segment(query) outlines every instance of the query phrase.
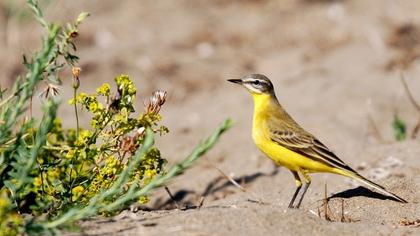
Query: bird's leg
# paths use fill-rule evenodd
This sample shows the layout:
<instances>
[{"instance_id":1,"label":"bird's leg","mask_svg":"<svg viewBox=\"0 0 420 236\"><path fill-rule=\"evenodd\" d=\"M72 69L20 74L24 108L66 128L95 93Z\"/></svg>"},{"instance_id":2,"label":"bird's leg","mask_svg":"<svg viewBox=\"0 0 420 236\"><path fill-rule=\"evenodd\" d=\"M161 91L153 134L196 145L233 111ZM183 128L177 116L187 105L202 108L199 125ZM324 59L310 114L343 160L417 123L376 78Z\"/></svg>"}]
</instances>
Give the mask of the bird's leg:
<instances>
[{"instance_id":1,"label":"bird's leg","mask_svg":"<svg viewBox=\"0 0 420 236\"><path fill-rule=\"evenodd\" d=\"M293 195L293 196L289 204L288 208L294 208L293 204L302 186L302 183L300 178L298 174L298 172L294 171L292 171L292 173L295 179L296 185L297 186L294 194Z\"/></svg>"},{"instance_id":2,"label":"bird's leg","mask_svg":"<svg viewBox=\"0 0 420 236\"><path fill-rule=\"evenodd\" d=\"M304 179L305 183L302 194L298 203L296 207L297 208L299 208L308 189L311 183L311 179L309 175L305 172L303 172L302 175Z\"/></svg>"}]
</instances>

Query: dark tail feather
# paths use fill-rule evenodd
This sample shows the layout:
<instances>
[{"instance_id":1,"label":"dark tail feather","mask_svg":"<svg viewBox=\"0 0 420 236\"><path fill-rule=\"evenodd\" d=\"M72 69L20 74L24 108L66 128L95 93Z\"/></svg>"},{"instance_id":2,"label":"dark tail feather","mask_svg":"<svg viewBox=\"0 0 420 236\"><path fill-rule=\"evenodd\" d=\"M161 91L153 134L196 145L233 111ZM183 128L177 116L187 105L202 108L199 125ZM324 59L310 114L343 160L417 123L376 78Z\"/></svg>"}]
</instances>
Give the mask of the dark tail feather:
<instances>
[{"instance_id":1,"label":"dark tail feather","mask_svg":"<svg viewBox=\"0 0 420 236\"><path fill-rule=\"evenodd\" d=\"M383 194L384 194L391 197L397 201L401 202L402 203L406 203L408 202L404 199L388 191L383 187L373 182L358 174L354 175L354 172L352 177L353 177L357 180L377 190Z\"/></svg>"}]
</instances>

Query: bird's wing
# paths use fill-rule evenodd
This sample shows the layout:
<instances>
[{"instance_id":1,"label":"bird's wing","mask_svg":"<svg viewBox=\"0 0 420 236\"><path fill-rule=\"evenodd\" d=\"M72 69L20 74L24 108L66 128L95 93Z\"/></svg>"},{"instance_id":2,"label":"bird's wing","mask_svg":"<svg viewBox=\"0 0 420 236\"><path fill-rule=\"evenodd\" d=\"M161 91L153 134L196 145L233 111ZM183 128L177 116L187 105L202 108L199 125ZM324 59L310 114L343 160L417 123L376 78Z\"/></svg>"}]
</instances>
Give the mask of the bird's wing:
<instances>
[{"instance_id":1,"label":"bird's wing","mask_svg":"<svg viewBox=\"0 0 420 236\"><path fill-rule=\"evenodd\" d=\"M288 149L316 161L321 162L330 166L356 173L356 172L340 159L327 147L312 135L301 128L292 127L287 125L284 123L280 125L279 124L269 127L271 140Z\"/></svg>"}]
</instances>

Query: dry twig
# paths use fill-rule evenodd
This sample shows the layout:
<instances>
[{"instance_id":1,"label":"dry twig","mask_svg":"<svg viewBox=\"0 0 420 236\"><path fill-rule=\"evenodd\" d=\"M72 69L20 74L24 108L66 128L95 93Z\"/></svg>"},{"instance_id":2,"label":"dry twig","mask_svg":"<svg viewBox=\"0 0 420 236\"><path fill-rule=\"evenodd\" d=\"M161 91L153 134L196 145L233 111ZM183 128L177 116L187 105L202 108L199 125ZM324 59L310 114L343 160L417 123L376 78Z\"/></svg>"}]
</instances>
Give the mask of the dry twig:
<instances>
[{"instance_id":1,"label":"dry twig","mask_svg":"<svg viewBox=\"0 0 420 236\"><path fill-rule=\"evenodd\" d=\"M203 205L205 199L202 195L200 198L200 200L198 205L198 209L200 209Z\"/></svg>"},{"instance_id":2,"label":"dry twig","mask_svg":"<svg viewBox=\"0 0 420 236\"><path fill-rule=\"evenodd\" d=\"M341 217L340 221L343 222L345 222L346 221L344 211L344 201L345 200L341 199Z\"/></svg>"},{"instance_id":3,"label":"dry twig","mask_svg":"<svg viewBox=\"0 0 420 236\"><path fill-rule=\"evenodd\" d=\"M324 204L323 202L324 210L324 216L325 220L330 221L332 221L332 218L330 216L331 213L329 205L329 200L327 196L327 185L325 182L324 189Z\"/></svg>"},{"instance_id":4,"label":"dry twig","mask_svg":"<svg viewBox=\"0 0 420 236\"><path fill-rule=\"evenodd\" d=\"M418 219L411 221L406 218L405 218L401 220L400 219L399 225L402 226L414 227L416 228L420 227L420 219Z\"/></svg>"},{"instance_id":5,"label":"dry twig","mask_svg":"<svg viewBox=\"0 0 420 236\"><path fill-rule=\"evenodd\" d=\"M177 208L177 209L181 209L180 205L178 203L167 186L164 186L164 187L166 191L170 197L172 201L173 201Z\"/></svg>"}]
</instances>

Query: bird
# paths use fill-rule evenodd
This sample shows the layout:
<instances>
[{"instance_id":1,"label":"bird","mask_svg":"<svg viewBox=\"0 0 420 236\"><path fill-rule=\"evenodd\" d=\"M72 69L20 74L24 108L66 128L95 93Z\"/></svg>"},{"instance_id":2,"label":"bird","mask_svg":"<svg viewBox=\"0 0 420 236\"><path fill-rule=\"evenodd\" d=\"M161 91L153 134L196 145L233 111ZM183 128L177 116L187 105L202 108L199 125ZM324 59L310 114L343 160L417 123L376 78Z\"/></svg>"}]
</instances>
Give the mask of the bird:
<instances>
[{"instance_id":1,"label":"bird","mask_svg":"<svg viewBox=\"0 0 420 236\"><path fill-rule=\"evenodd\" d=\"M257 147L267 156L274 161L276 165L282 166L290 170L295 180L296 185L296 189L287 208L299 208L306 193L311 183L310 173L331 173L340 175L354 179L359 181L389 197L399 202L408 203L404 199L388 191L383 187L376 183L364 177L343 161L318 139L299 125L285 110L279 102L276 96L272 82L265 76L261 74L251 74L238 79L229 79L228 81L234 83L239 84L246 88L253 98L254 106L252 132L252 137ZM295 205L295 200L301 191L301 196ZM302 190L302 178L304 183Z\"/></svg>"}]
</instances>

